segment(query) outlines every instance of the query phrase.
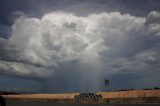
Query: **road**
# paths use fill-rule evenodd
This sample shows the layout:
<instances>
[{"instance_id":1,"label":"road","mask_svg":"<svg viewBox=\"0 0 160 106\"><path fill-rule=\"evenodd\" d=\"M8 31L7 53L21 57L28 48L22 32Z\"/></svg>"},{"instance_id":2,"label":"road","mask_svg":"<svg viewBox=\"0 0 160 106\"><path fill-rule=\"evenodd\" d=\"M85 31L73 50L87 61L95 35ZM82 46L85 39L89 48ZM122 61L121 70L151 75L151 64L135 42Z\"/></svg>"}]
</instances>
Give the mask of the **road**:
<instances>
[{"instance_id":1,"label":"road","mask_svg":"<svg viewBox=\"0 0 160 106\"><path fill-rule=\"evenodd\" d=\"M62 103L60 104L56 104L50 101L37 101L39 102L35 101L19 101L11 100L7 100L6 102L6 106L160 106L160 103L158 104L159 103L155 104L157 103L153 103L151 104L152 103L148 104L66 104Z\"/></svg>"}]
</instances>

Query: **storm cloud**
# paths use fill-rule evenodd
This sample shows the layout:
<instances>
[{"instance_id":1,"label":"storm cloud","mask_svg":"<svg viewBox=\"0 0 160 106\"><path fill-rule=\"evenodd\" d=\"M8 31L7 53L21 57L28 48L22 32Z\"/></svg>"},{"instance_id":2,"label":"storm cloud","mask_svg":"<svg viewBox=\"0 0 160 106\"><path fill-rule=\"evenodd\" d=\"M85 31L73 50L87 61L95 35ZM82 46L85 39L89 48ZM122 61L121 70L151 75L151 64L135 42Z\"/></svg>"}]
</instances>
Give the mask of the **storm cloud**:
<instances>
[{"instance_id":1,"label":"storm cloud","mask_svg":"<svg viewBox=\"0 0 160 106\"><path fill-rule=\"evenodd\" d=\"M31 18L24 14L17 18L12 26L12 33L9 39L0 38L0 71L1 75L15 76L20 78L42 81L44 85L44 89L50 90L67 92L75 90L76 91L80 91L84 89L89 89L93 91L102 89L104 78L109 78L113 80L113 82L117 80L118 75L123 76L136 76L134 77L126 77L121 82L133 81L128 83L129 85L136 86L141 86L142 82L145 86L157 84L160 82L159 76L160 60L160 13L157 11L150 12L146 17L133 16L128 13L124 14L117 12L110 12L92 13L85 16L81 16L62 11L53 11L55 12L46 13L40 18ZM154 83L148 81L152 79Z\"/></svg>"}]
</instances>

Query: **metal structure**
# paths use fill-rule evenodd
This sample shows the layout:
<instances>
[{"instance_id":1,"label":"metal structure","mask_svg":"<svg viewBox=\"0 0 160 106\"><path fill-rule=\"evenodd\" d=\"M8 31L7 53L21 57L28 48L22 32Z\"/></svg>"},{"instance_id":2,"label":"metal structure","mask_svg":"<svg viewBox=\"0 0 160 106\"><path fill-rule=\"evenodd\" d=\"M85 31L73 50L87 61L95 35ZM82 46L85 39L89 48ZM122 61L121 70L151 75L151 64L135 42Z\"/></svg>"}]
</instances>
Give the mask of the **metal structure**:
<instances>
[{"instance_id":1,"label":"metal structure","mask_svg":"<svg viewBox=\"0 0 160 106\"><path fill-rule=\"evenodd\" d=\"M104 78L105 88L106 86L106 91L110 91L110 85L109 87L110 81L105 79Z\"/></svg>"}]
</instances>

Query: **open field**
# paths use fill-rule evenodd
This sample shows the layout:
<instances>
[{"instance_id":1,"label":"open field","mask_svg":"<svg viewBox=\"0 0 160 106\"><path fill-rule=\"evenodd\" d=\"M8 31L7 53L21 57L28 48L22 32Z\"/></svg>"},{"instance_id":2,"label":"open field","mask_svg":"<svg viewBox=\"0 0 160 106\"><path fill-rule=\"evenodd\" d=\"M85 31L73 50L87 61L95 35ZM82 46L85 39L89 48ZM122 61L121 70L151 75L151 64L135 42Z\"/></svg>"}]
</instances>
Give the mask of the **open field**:
<instances>
[{"instance_id":1,"label":"open field","mask_svg":"<svg viewBox=\"0 0 160 106\"><path fill-rule=\"evenodd\" d=\"M136 90L132 91L128 91L112 92L101 92L95 93L102 96L102 99L98 101L93 102L96 103L160 103L160 90ZM8 100L25 100L42 101L51 101L55 103L76 103L78 102L74 99L75 95L79 95L79 93L70 93L66 94L29 94L11 95L3 95L4 98ZM78 103L84 103L82 102L84 101L80 102Z\"/></svg>"}]
</instances>

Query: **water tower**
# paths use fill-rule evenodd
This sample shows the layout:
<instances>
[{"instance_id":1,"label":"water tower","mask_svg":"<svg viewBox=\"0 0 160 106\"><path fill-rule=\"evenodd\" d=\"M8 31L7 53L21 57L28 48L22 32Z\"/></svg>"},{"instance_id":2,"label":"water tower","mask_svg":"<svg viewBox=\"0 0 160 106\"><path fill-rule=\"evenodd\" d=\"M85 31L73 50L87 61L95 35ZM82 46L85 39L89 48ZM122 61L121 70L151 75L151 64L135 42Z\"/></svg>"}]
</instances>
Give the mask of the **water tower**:
<instances>
[{"instance_id":1,"label":"water tower","mask_svg":"<svg viewBox=\"0 0 160 106\"><path fill-rule=\"evenodd\" d=\"M106 79L104 79L105 86L106 92L109 91L110 91L110 85L109 87L110 81Z\"/></svg>"}]
</instances>

